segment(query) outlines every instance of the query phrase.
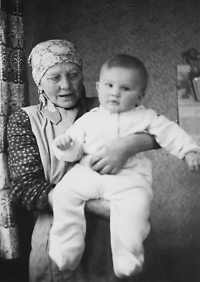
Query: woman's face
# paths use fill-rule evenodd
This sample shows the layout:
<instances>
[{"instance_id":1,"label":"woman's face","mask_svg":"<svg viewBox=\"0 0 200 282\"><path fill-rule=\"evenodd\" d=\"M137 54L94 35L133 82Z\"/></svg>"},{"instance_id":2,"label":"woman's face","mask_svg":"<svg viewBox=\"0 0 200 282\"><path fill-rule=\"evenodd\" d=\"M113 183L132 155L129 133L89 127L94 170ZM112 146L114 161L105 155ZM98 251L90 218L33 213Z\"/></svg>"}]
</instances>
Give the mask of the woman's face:
<instances>
[{"instance_id":1,"label":"woman's face","mask_svg":"<svg viewBox=\"0 0 200 282\"><path fill-rule=\"evenodd\" d=\"M83 85L83 77L81 69L77 65L73 63L63 62L64 63L59 63L55 65L48 69L42 78L40 83L38 87L41 91L42 89L46 95L50 100L54 104L59 107L66 108L66 109L75 106L75 105L81 96Z\"/></svg>"}]
</instances>

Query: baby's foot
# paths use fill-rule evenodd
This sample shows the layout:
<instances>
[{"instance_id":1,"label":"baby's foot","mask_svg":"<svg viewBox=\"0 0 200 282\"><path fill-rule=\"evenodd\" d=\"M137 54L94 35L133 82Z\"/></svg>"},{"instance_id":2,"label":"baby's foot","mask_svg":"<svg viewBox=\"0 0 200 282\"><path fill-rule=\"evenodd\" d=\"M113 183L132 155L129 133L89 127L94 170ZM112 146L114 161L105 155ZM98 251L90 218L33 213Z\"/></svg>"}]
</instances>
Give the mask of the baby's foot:
<instances>
[{"instance_id":1,"label":"baby's foot","mask_svg":"<svg viewBox=\"0 0 200 282\"><path fill-rule=\"evenodd\" d=\"M62 253L62 251L56 250L52 251L52 249L50 249L49 255L52 260L58 267L60 271L65 271L67 270L74 271L77 267L81 259L83 251L82 253L78 252L75 255L73 252L73 255L69 255L70 251L66 253L68 253L68 255Z\"/></svg>"},{"instance_id":2,"label":"baby's foot","mask_svg":"<svg viewBox=\"0 0 200 282\"><path fill-rule=\"evenodd\" d=\"M129 253L128 255L128 253L123 255L115 254L113 257L113 261L114 271L117 277L122 278L132 276L142 271L142 262L137 259L133 254Z\"/></svg>"}]
</instances>

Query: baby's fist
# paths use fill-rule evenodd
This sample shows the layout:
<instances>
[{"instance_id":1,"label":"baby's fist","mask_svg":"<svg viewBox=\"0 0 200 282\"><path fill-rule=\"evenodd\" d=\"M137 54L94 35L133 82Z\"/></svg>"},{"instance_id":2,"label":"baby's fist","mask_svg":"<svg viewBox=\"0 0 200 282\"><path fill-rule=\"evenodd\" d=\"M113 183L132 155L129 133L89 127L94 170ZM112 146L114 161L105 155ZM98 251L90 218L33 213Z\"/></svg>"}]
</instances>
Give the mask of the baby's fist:
<instances>
[{"instance_id":1,"label":"baby's fist","mask_svg":"<svg viewBox=\"0 0 200 282\"><path fill-rule=\"evenodd\" d=\"M196 172L200 170L200 153L196 152L190 152L186 154L185 159L186 162L190 170L190 171L195 172L196 170Z\"/></svg>"},{"instance_id":2,"label":"baby's fist","mask_svg":"<svg viewBox=\"0 0 200 282\"><path fill-rule=\"evenodd\" d=\"M59 149L63 151L68 149L72 146L73 142L70 136L66 134L62 134L58 136L54 139L53 143L55 147L56 146Z\"/></svg>"}]
</instances>

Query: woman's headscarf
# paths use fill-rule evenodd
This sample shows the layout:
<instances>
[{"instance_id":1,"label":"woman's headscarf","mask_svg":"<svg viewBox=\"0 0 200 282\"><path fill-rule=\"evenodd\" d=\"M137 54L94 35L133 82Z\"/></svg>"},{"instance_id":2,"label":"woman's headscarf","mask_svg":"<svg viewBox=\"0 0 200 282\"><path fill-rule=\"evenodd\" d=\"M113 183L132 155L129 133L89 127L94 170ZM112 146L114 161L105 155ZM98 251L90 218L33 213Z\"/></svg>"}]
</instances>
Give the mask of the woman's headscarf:
<instances>
[{"instance_id":1,"label":"woman's headscarf","mask_svg":"<svg viewBox=\"0 0 200 282\"><path fill-rule=\"evenodd\" d=\"M33 48L31 53L28 59L28 63L32 68L32 75L35 82L37 86L38 86L43 76L48 69L56 64L64 62L69 62L77 64L82 70L82 61L81 59L78 51L74 44L66 40L60 40L54 39L56 40L49 40L38 44Z\"/></svg>"}]
</instances>

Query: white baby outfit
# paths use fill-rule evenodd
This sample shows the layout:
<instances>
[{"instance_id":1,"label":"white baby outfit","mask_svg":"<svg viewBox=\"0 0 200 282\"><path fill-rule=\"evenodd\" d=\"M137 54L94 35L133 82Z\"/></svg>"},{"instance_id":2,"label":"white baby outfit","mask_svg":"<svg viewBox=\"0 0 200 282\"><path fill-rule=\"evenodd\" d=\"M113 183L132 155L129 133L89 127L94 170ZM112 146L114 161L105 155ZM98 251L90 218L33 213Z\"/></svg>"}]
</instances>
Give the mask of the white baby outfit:
<instances>
[{"instance_id":1,"label":"white baby outfit","mask_svg":"<svg viewBox=\"0 0 200 282\"><path fill-rule=\"evenodd\" d=\"M149 233L150 227L149 220L150 210L150 206L152 199L152 173L151 162L143 152L129 158L124 167L115 175L101 175L91 169L89 164L91 156L103 146L117 137L124 137L133 133L146 132L154 136L161 147L180 159L184 159L186 153L193 151L200 152L200 148L190 136L174 122L168 120L166 117L157 115L156 111L140 106L133 110L127 112L117 113L111 113L101 106L87 113L76 121L66 132L74 141L73 145L70 149L63 151L53 146L54 153L59 160L71 162L80 160L63 178L57 185L54 190L53 201L54 221L50 234L50 245L49 254L61 270L69 269L74 270L80 262L84 249L84 241L86 228L84 210L85 202L91 199L104 199L110 201L110 219L111 245L113 260L113 265L115 273L118 277L122 277L132 275L141 270L144 260L144 255L143 242Z\"/></svg>"}]
</instances>

